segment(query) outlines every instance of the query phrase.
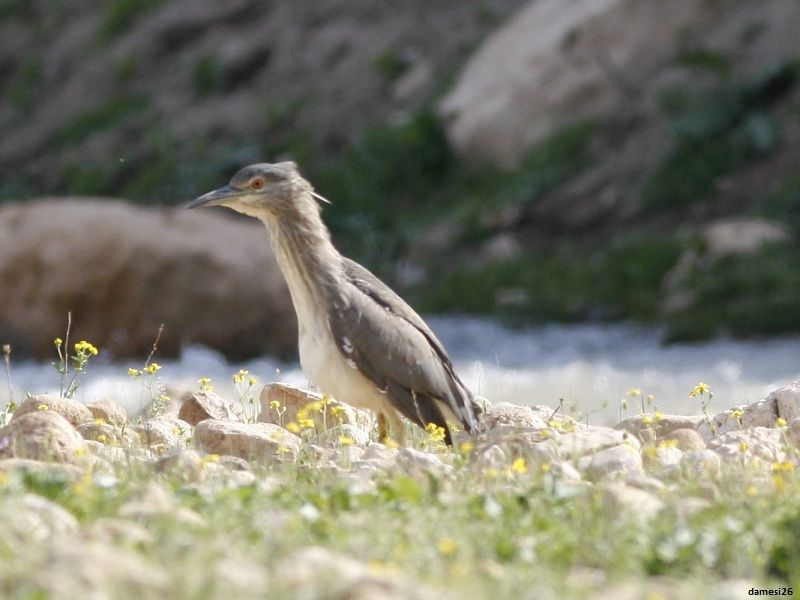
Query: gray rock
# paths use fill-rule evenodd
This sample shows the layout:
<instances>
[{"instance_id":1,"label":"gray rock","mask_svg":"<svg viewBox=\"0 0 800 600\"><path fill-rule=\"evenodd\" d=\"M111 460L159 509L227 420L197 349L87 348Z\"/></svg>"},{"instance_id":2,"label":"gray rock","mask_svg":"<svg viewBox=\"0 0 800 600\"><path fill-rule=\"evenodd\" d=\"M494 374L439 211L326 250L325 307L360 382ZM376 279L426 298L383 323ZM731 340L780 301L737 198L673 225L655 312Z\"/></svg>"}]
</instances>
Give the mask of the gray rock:
<instances>
[{"instance_id":1,"label":"gray rock","mask_svg":"<svg viewBox=\"0 0 800 600\"><path fill-rule=\"evenodd\" d=\"M186 438L191 430L191 426L183 420L173 417L166 416L146 420L136 425L135 430L138 434L142 444L157 450L163 450L168 448L184 446Z\"/></svg>"},{"instance_id":2,"label":"gray rock","mask_svg":"<svg viewBox=\"0 0 800 600\"><path fill-rule=\"evenodd\" d=\"M13 419L0 433L0 457L16 457L76 464L84 464L88 449L85 441L66 419L56 412L48 410L38 410L34 413L29 413Z\"/></svg>"},{"instance_id":3,"label":"gray rock","mask_svg":"<svg viewBox=\"0 0 800 600\"><path fill-rule=\"evenodd\" d=\"M612 482L604 482L597 485L597 490L602 494L606 503L614 513L623 513L647 520L652 518L660 512L664 505L662 501L649 492L620 483Z\"/></svg>"},{"instance_id":4,"label":"gray rock","mask_svg":"<svg viewBox=\"0 0 800 600\"><path fill-rule=\"evenodd\" d=\"M674 440L677 444L677 448L683 451L696 451L703 450L706 446L705 442L698 432L693 429L676 429L665 436L665 440L668 442Z\"/></svg>"},{"instance_id":5,"label":"gray rock","mask_svg":"<svg viewBox=\"0 0 800 600\"><path fill-rule=\"evenodd\" d=\"M88 408L81 403L71 399L47 395L38 395L30 397L20 404L14 413L12 420L31 413L37 413L43 411L52 411L62 416L73 426L93 421L94 417Z\"/></svg>"},{"instance_id":6,"label":"gray rock","mask_svg":"<svg viewBox=\"0 0 800 600\"><path fill-rule=\"evenodd\" d=\"M231 420L238 420L231 409L229 402L214 392L196 392L190 394L183 399L177 416L184 421L193 426L206 419Z\"/></svg>"},{"instance_id":7,"label":"gray rock","mask_svg":"<svg viewBox=\"0 0 800 600\"><path fill-rule=\"evenodd\" d=\"M708 449L714 451L724 460L748 460L755 457L768 463L783 462L792 459L792 449L787 442L781 429L761 427L754 427L747 429L727 432L711 440L708 445Z\"/></svg>"},{"instance_id":8,"label":"gray rock","mask_svg":"<svg viewBox=\"0 0 800 600\"><path fill-rule=\"evenodd\" d=\"M20 496L10 496L0 500L0 522L4 523L0 531L0 538L12 548L28 541L43 544L48 544L58 538L70 537L78 531L78 521L71 513L57 504L37 495L31 494L24 494Z\"/></svg>"},{"instance_id":9,"label":"gray rock","mask_svg":"<svg viewBox=\"0 0 800 600\"><path fill-rule=\"evenodd\" d=\"M642 442L668 438L673 431L681 429L693 429L704 419L704 415L693 415L689 416L677 415L659 415L657 419L652 413L645 415L638 415L624 420L616 425L615 429L627 431L636 437ZM646 420L650 425L645 424Z\"/></svg>"},{"instance_id":10,"label":"gray rock","mask_svg":"<svg viewBox=\"0 0 800 600\"><path fill-rule=\"evenodd\" d=\"M96 420L102 420L113 425L120 426L125 425L128 419L127 411L122 404L115 400L109 398L105 398L100 400L88 403L86 406Z\"/></svg>"},{"instance_id":11,"label":"gray rock","mask_svg":"<svg viewBox=\"0 0 800 600\"><path fill-rule=\"evenodd\" d=\"M311 419L318 434L329 428L344 424L356 426L370 421L368 414L330 397L325 397L321 394L279 382L271 382L265 386L260 395L260 401L261 409L258 418L259 422L278 424L284 427L290 423L297 423L302 419Z\"/></svg>"},{"instance_id":12,"label":"gray rock","mask_svg":"<svg viewBox=\"0 0 800 600\"><path fill-rule=\"evenodd\" d=\"M119 427L98 419L99 420L81 424L76 429L84 439L89 440L97 441L107 445L118 446L125 448L132 448L140 445L138 434L131 427Z\"/></svg>"},{"instance_id":13,"label":"gray rock","mask_svg":"<svg viewBox=\"0 0 800 600\"><path fill-rule=\"evenodd\" d=\"M584 454L577 459L577 467L579 471L594 479L600 479L608 476L623 477L642 471L642 460L638 449L626 444L620 444Z\"/></svg>"},{"instance_id":14,"label":"gray rock","mask_svg":"<svg viewBox=\"0 0 800 600\"><path fill-rule=\"evenodd\" d=\"M197 424L194 434L194 442L196 447L206 453L237 456L244 459L265 462L292 460L297 456L301 445L300 438L279 426L269 423L243 423L211 419L207 419Z\"/></svg>"},{"instance_id":15,"label":"gray rock","mask_svg":"<svg viewBox=\"0 0 800 600\"><path fill-rule=\"evenodd\" d=\"M489 405L484 416L484 421L489 429L494 429L500 426L522 427L532 429L542 429L547 427L547 422L530 407L512 404L503 402Z\"/></svg>"}]
</instances>

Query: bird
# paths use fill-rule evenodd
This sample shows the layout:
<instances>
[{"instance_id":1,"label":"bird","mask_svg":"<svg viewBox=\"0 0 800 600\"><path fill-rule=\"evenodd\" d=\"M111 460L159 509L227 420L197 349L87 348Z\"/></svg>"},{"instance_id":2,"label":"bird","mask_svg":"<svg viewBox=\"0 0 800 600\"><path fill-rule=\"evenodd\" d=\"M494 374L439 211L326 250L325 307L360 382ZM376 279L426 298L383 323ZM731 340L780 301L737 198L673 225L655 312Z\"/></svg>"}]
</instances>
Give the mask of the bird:
<instances>
[{"instance_id":1,"label":"bird","mask_svg":"<svg viewBox=\"0 0 800 600\"><path fill-rule=\"evenodd\" d=\"M260 220L266 225L272 249L286 282L297 317L299 355L301 366L310 383L323 393L357 408L367 409L377 413L380 441L404 443L402 416L421 427L440 434L448 445L452 445L452 424L473 435L481 431L481 406L457 374L443 345L422 318L386 284L366 268L338 252L321 217L321 202L329 204L300 173L296 162L255 163L240 169L226 184L191 201L187 208L222 206Z\"/></svg>"}]
</instances>

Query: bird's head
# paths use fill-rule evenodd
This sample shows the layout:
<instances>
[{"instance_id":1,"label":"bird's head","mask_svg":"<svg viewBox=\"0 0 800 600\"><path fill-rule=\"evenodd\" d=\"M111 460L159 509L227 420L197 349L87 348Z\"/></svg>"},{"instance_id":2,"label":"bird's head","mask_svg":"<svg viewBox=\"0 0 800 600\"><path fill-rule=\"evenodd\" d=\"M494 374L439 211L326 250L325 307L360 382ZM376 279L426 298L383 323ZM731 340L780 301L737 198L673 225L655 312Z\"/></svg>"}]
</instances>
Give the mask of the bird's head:
<instances>
[{"instance_id":1,"label":"bird's head","mask_svg":"<svg viewBox=\"0 0 800 600\"><path fill-rule=\"evenodd\" d=\"M316 194L311 186L300 174L294 162L282 162L273 164L267 163L254 164L241 169L235 174L227 185L200 196L189 204L188 208L221 205L251 216L260 217L267 215L278 215L297 209L299 200L308 194L326 202L328 201Z\"/></svg>"}]
</instances>

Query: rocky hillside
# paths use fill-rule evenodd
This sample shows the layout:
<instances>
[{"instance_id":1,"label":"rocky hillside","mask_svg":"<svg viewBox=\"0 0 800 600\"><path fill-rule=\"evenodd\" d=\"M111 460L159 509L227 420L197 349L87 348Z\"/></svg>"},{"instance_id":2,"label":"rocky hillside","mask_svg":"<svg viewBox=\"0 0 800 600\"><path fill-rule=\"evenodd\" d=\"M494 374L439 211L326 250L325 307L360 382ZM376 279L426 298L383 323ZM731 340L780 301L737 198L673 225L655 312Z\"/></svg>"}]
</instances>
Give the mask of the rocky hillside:
<instances>
[{"instance_id":1,"label":"rocky hillside","mask_svg":"<svg viewBox=\"0 0 800 600\"><path fill-rule=\"evenodd\" d=\"M0 1L0 171L0 199L22 199L42 194L110 195L138 202L176 203L220 184L241 164L291 156L334 205L324 214L340 247L392 282L424 310L483 312L527 320L633 319L666 322L672 339L699 338L717 334L758 335L800 331L800 179L800 53L795 34L800 28L800 6L793 0L675 1L669 8L628 0L579 0L566 7L556 0L382 4L375 2L278 3L169 0L57 3Z\"/></svg>"}]
</instances>

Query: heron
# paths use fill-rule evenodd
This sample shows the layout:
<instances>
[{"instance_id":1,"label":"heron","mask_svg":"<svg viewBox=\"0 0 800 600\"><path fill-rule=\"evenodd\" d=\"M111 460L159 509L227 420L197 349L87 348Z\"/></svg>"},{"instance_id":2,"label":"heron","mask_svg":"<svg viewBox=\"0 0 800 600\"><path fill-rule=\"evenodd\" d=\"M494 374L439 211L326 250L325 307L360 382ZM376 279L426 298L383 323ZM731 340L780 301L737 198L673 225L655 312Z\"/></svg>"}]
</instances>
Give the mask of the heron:
<instances>
[{"instance_id":1,"label":"heron","mask_svg":"<svg viewBox=\"0 0 800 600\"><path fill-rule=\"evenodd\" d=\"M272 249L287 284L297 317L300 364L309 382L323 393L353 406L377 413L380 441L404 441L401 415L422 428L444 432L444 441L452 446L452 425L459 427L471 434L479 432L481 409L473 395L457 374L443 345L422 318L388 286L365 267L341 255L333 245L329 231L321 217L321 202L330 203L302 176L294 162L250 164L235 173L228 184L196 198L187 207L224 206L262 221L267 228Z\"/></svg>"}]
</instances>

